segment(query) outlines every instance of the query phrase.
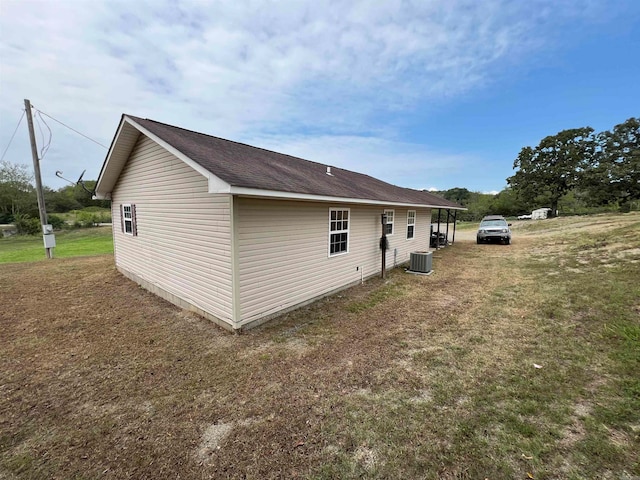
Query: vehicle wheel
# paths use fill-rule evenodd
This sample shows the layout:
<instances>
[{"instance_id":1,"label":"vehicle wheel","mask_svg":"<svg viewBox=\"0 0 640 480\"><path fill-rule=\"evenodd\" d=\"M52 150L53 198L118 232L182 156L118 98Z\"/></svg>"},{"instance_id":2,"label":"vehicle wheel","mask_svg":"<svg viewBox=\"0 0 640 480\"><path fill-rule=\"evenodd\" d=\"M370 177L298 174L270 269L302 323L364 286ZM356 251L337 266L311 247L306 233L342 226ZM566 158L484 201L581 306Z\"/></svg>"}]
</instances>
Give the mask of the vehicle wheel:
<instances>
[{"instance_id":1,"label":"vehicle wheel","mask_svg":"<svg viewBox=\"0 0 640 480\"><path fill-rule=\"evenodd\" d=\"M508 238L506 239L505 240L505 245L510 245L511 241L512 240Z\"/></svg>"},{"instance_id":2,"label":"vehicle wheel","mask_svg":"<svg viewBox=\"0 0 640 480\"><path fill-rule=\"evenodd\" d=\"M481 244L481 241L478 237L477 240L477 244Z\"/></svg>"}]
</instances>

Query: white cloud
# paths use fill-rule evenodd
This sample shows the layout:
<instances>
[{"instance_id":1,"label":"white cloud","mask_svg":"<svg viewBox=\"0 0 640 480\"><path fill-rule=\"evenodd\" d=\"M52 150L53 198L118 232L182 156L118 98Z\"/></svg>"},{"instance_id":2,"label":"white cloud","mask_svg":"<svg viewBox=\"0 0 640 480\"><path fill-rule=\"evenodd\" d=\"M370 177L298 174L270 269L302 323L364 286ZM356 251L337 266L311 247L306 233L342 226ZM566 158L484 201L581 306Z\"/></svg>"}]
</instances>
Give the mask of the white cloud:
<instances>
[{"instance_id":1,"label":"white cloud","mask_svg":"<svg viewBox=\"0 0 640 480\"><path fill-rule=\"evenodd\" d=\"M598 17L604 9L598 1L576 8L574 2L512 2L505 0L430 2L381 1L374 6L367 1L337 2L331 0L266 2L254 1L142 1L40 2L3 0L1 20L0 146L6 144L20 113L23 98L30 98L35 106L108 145L122 112L126 112L233 139L262 141L281 151L339 165L408 186L435 179L444 172L462 168L464 157L430 152L428 147L402 142L400 115L390 116L467 92L490 81L496 72L539 48L555 26L572 17ZM54 170L64 170L67 176L88 167L88 178L96 178L105 152L75 135L54 125L53 145L42 166L45 184L59 186ZM30 163L28 144L18 137L6 160Z\"/></svg>"},{"instance_id":2,"label":"white cloud","mask_svg":"<svg viewBox=\"0 0 640 480\"><path fill-rule=\"evenodd\" d=\"M458 172L472 159L463 156L431 151L421 145L374 137L326 135L302 136L254 136L247 142L253 145L342 168L358 171L400 186L421 189L426 182L440 179Z\"/></svg>"}]
</instances>

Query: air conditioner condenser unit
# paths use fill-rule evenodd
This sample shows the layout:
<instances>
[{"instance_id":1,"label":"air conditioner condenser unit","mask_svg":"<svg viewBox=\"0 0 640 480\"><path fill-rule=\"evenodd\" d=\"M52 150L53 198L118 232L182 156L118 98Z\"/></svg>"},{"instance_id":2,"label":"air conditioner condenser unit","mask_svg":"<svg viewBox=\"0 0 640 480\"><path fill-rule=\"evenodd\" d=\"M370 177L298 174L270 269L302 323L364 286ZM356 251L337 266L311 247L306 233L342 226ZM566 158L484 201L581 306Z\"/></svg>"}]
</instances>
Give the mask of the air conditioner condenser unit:
<instances>
[{"instance_id":1,"label":"air conditioner condenser unit","mask_svg":"<svg viewBox=\"0 0 640 480\"><path fill-rule=\"evenodd\" d=\"M432 252L423 251L421 252L410 252L410 262L409 271L413 273L418 273L427 274L431 273L432 269Z\"/></svg>"}]
</instances>

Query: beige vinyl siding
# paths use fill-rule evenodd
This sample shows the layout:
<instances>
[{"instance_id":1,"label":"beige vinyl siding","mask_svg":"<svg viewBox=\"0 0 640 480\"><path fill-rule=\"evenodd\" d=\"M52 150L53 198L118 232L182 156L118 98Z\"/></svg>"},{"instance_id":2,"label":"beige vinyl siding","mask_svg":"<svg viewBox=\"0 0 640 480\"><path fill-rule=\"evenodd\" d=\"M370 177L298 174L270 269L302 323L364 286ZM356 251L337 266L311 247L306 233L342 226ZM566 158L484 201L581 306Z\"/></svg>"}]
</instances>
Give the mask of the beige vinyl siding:
<instances>
[{"instance_id":1,"label":"beige vinyl siding","mask_svg":"<svg viewBox=\"0 0 640 480\"><path fill-rule=\"evenodd\" d=\"M394 231L394 235L388 235L389 249L387 250L386 263L387 268L393 268L404 263L409 262L411 252L429 250L430 225L431 213L431 209L399 208L395 208ZM407 210L416 211L414 238L407 240Z\"/></svg>"},{"instance_id":2,"label":"beige vinyl siding","mask_svg":"<svg viewBox=\"0 0 640 480\"><path fill-rule=\"evenodd\" d=\"M141 135L133 150L112 193L112 211L116 265L147 282L228 323L232 323L230 196L209 194L207 179L151 140ZM137 236L126 235L121 231L120 204L135 204L136 210Z\"/></svg>"},{"instance_id":3,"label":"beige vinyl siding","mask_svg":"<svg viewBox=\"0 0 640 480\"><path fill-rule=\"evenodd\" d=\"M290 308L327 293L359 281L362 274L365 278L380 272L381 256L379 247L382 207L243 198L238 198L236 205L238 212L237 236L239 256L240 304L242 323L251 322L285 309ZM394 249L397 249L396 264L407 262L411 251L427 250L429 246L429 228L430 210L417 208L415 238L411 240L406 240L406 225L407 209L395 208L394 235L389 237L390 249L387 253L387 267L394 267ZM350 209L349 242L349 253L329 256L329 208Z\"/></svg>"}]
</instances>

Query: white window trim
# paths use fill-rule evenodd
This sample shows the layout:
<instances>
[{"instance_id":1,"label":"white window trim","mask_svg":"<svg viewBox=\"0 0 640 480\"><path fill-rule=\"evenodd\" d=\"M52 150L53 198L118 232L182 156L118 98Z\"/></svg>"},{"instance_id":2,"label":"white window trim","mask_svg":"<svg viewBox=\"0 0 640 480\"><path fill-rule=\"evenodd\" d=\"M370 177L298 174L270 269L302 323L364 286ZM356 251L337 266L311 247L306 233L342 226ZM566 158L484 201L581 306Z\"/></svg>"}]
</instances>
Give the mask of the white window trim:
<instances>
[{"instance_id":1,"label":"white window trim","mask_svg":"<svg viewBox=\"0 0 640 480\"><path fill-rule=\"evenodd\" d=\"M352 219L351 215L350 208L329 208L328 219L328 257L335 257L343 255L348 254L350 250L350 228ZM344 212L345 210L348 214L347 225L347 230L341 230L331 231L331 213L334 211L339 211ZM346 251L335 253L331 253L331 235L339 233L347 233L347 247Z\"/></svg>"},{"instance_id":2,"label":"white window trim","mask_svg":"<svg viewBox=\"0 0 640 480\"><path fill-rule=\"evenodd\" d=\"M122 204L123 228L123 232L125 235L134 236L134 227L133 220L134 222L133 215L133 209L132 204ZM126 222L130 222L131 224L131 232L127 232L126 223ZM126 218L125 213L127 207L129 208L130 218Z\"/></svg>"},{"instance_id":3,"label":"white window trim","mask_svg":"<svg viewBox=\"0 0 640 480\"><path fill-rule=\"evenodd\" d=\"M390 236L394 235L395 231L395 210L393 209L385 209L383 213L386 215L389 212L393 213L392 214L393 220L390 222L386 221L387 225L391 225L391 233L385 235Z\"/></svg>"},{"instance_id":4,"label":"white window trim","mask_svg":"<svg viewBox=\"0 0 640 480\"><path fill-rule=\"evenodd\" d=\"M414 240L416 236L416 224L417 214L416 210L408 210L407 213L407 240ZM408 236L409 232L409 226L413 226L413 236L411 237ZM409 223L410 219L410 213L413 213L413 223Z\"/></svg>"}]
</instances>

